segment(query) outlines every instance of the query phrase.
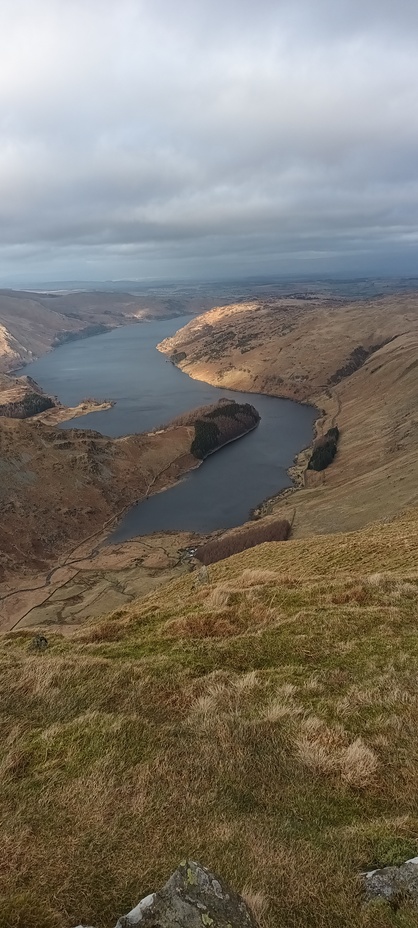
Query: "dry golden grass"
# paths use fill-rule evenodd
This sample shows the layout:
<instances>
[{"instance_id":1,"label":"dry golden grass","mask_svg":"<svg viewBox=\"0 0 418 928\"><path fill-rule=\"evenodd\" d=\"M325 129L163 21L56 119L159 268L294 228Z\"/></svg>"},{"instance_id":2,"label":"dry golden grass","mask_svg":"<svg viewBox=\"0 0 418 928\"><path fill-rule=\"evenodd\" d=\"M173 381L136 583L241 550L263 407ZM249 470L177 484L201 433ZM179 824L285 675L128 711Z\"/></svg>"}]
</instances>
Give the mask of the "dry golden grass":
<instances>
[{"instance_id":1,"label":"dry golden grass","mask_svg":"<svg viewBox=\"0 0 418 928\"><path fill-rule=\"evenodd\" d=\"M226 585L218 585L210 590L209 594L205 599L205 608L211 611L215 610L222 609L229 605L231 598L231 592Z\"/></svg>"},{"instance_id":2,"label":"dry golden grass","mask_svg":"<svg viewBox=\"0 0 418 928\"><path fill-rule=\"evenodd\" d=\"M142 896L161 885L181 858L190 854L221 873L236 889L244 888L264 928L336 928L414 928L416 916L405 902L396 911L384 905L364 908L357 873L369 867L399 862L418 853L418 805L416 783L418 748L418 639L417 634L418 514L415 510L398 521L355 534L264 545L211 567L209 582L196 586L194 575L186 575L122 611L93 624L71 640L52 636L44 653L30 651L28 634L9 635L0 640L0 815L3 827L0 854L0 928L69 928L82 922L108 928Z\"/></svg>"},{"instance_id":3,"label":"dry golden grass","mask_svg":"<svg viewBox=\"0 0 418 928\"><path fill-rule=\"evenodd\" d=\"M245 587L277 582L279 578L278 574L273 571L257 569L258 568L250 568L243 571L241 576L242 586Z\"/></svg>"},{"instance_id":4,"label":"dry golden grass","mask_svg":"<svg viewBox=\"0 0 418 928\"><path fill-rule=\"evenodd\" d=\"M110 641L116 641L123 637L123 625L114 621L102 621L91 627L86 631L81 631L78 635L79 640L83 640L90 643Z\"/></svg>"},{"instance_id":5,"label":"dry golden grass","mask_svg":"<svg viewBox=\"0 0 418 928\"><path fill-rule=\"evenodd\" d=\"M274 723L286 719L295 719L304 713L303 707L295 701L294 695L297 691L295 685L289 684L279 688L278 692L274 696L264 709L262 718L269 722Z\"/></svg>"},{"instance_id":6,"label":"dry golden grass","mask_svg":"<svg viewBox=\"0 0 418 928\"><path fill-rule=\"evenodd\" d=\"M249 886L245 885L240 893L244 899L256 918L261 928L263 928L263 920L268 908L268 901L261 892L253 889Z\"/></svg>"},{"instance_id":7,"label":"dry golden grass","mask_svg":"<svg viewBox=\"0 0 418 928\"><path fill-rule=\"evenodd\" d=\"M335 775L341 778L342 782L358 788L363 788L373 783L378 765L377 757L371 748L366 745L361 737L356 738L353 742L347 744L347 734L340 725L332 727L328 726L319 718L310 715L303 723L296 741L297 754L303 764L313 771L325 775Z\"/></svg>"}]
</instances>

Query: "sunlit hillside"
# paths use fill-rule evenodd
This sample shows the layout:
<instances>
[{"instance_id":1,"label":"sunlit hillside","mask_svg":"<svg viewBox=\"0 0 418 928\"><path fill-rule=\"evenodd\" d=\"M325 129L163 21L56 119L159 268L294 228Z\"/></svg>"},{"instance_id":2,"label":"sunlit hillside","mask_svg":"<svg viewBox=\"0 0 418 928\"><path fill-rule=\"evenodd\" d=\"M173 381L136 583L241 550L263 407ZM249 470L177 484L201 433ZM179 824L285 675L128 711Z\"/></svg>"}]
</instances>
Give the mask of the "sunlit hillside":
<instances>
[{"instance_id":1,"label":"sunlit hillside","mask_svg":"<svg viewBox=\"0 0 418 928\"><path fill-rule=\"evenodd\" d=\"M277 502L276 513L292 522L292 537L358 529L386 515L394 516L403 509L417 505L418 465L418 383L417 370L418 338L418 302L416 293L412 291L371 300L273 298L219 307L194 319L158 347L191 376L225 388L265 393L310 402L320 410L317 429L319 436L337 424L340 431L338 453L332 466L319 474L305 473L309 455L301 455L295 476L303 490Z\"/></svg>"}]
</instances>

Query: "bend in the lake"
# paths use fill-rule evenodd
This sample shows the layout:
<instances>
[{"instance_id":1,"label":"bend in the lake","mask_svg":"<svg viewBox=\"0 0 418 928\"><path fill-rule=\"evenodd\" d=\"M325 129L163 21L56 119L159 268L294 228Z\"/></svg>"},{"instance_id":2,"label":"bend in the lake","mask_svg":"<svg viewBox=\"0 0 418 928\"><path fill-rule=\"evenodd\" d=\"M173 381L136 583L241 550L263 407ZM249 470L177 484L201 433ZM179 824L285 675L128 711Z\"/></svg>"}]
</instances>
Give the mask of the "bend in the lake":
<instances>
[{"instance_id":1,"label":"bend in the lake","mask_svg":"<svg viewBox=\"0 0 418 928\"><path fill-rule=\"evenodd\" d=\"M260 425L238 441L230 442L174 487L140 502L127 513L111 537L113 543L157 531L192 530L204 533L241 524L262 500L278 493L292 484L287 471L297 453L310 443L316 412L312 407L265 395L222 390L192 379L178 369L155 348L158 343L176 331L189 317L117 328L108 333L65 344L24 369L47 391L72 407L88 396L114 400L116 405L105 411L92 413L63 425L69 428L93 429L113 437L153 430L193 408L217 403L222 398L255 405L261 417Z\"/></svg>"}]
</instances>

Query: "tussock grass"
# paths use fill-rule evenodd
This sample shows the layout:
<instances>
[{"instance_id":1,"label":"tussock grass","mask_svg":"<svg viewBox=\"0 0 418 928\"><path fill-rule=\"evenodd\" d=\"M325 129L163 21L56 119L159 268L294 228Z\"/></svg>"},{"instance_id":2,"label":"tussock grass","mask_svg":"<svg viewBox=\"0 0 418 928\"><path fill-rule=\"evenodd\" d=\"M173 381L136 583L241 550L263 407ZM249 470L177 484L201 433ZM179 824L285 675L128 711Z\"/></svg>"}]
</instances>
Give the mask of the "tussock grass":
<instances>
[{"instance_id":1,"label":"tussock grass","mask_svg":"<svg viewBox=\"0 0 418 928\"><path fill-rule=\"evenodd\" d=\"M261 928L263 928L264 918L268 908L268 901L264 895L260 892L251 888L251 886L244 886L240 893L255 916Z\"/></svg>"},{"instance_id":2,"label":"tussock grass","mask_svg":"<svg viewBox=\"0 0 418 928\"><path fill-rule=\"evenodd\" d=\"M245 588L249 586L271 583L275 583L279 579L276 572L269 570L263 570L256 568L248 568L243 571L241 576L242 586Z\"/></svg>"},{"instance_id":3,"label":"tussock grass","mask_svg":"<svg viewBox=\"0 0 418 928\"><path fill-rule=\"evenodd\" d=\"M206 609L213 611L218 609L222 609L229 605L231 598L231 591L224 585L218 585L211 590L205 601L205 605Z\"/></svg>"},{"instance_id":4,"label":"tussock grass","mask_svg":"<svg viewBox=\"0 0 418 928\"><path fill-rule=\"evenodd\" d=\"M406 902L395 911L384 905L363 908L357 873L369 867L397 863L418 853L418 808L416 773L418 752L417 513L408 513L400 521L358 534L265 545L211 566L210 583L196 587L193 576L186 575L130 607L89 626L71 640L50 636L46 652L31 652L27 634L6 635L0 642L0 814L3 828L0 850L0 923L3 928L68 928L82 922L108 928L142 896L161 885L180 859L189 855L219 871L238 890L243 887L264 928L303 928L412 928L417 918ZM384 579L369 581L378 572Z\"/></svg>"},{"instance_id":5,"label":"tussock grass","mask_svg":"<svg viewBox=\"0 0 418 928\"><path fill-rule=\"evenodd\" d=\"M322 720L314 716L309 716L303 723L296 741L297 752L300 759L309 769L322 775L337 775L343 782L359 788L363 788L370 785L374 781L378 763L377 757L373 750L365 744L361 737L356 738L353 742L347 744L347 737L341 725L332 727L325 725Z\"/></svg>"}]
</instances>

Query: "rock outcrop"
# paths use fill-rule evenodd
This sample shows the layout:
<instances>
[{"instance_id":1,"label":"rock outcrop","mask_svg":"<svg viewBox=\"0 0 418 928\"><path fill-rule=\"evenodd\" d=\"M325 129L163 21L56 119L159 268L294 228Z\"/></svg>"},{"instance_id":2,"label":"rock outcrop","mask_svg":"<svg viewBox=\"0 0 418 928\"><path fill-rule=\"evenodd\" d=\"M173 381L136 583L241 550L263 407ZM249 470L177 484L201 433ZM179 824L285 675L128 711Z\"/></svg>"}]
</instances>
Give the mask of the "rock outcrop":
<instances>
[{"instance_id":1,"label":"rock outcrop","mask_svg":"<svg viewBox=\"0 0 418 928\"><path fill-rule=\"evenodd\" d=\"M418 906L418 857L406 861L402 866L390 866L363 874L363 882L367 900L382 899L395 906L404 898L409 898Z\"/></svg>"},{"instance_id":2,"label":"rock outcrop","mask_svg":"<svg viewBox=\"0 0 418 928\"><path fill-rule=\"evenodd\" d=\"M183 861L160 891L147 896L130 912L118 920L116 928L134 928L139 925L143 928L257 928L257 922L243 899L226 885L221 879L206 868L193 861Z\"/></svg>"}]
</instances>

